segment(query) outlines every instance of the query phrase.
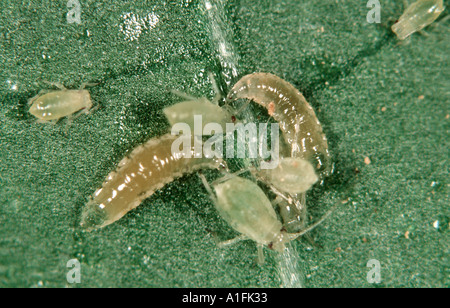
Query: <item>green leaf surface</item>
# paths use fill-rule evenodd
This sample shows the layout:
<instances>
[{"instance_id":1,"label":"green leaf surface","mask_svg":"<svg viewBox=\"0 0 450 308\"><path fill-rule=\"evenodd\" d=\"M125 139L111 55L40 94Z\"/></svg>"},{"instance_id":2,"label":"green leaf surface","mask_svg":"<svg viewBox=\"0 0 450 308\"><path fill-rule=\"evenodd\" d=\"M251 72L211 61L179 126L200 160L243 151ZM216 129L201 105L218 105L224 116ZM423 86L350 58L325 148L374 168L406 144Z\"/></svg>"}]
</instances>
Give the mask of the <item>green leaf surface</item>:
<instances>
[{"instance_id":1,"label":"green leaf surface","mask_svg":"<svg viewBox=\"0 0 450 308\"><path fill-rule=\"evenodd\" d=\"M1 2L0 41L0 287L276 287L283 286L332 287L450 287L449 166L450 35L448 21L439 22L447 13L426 29L428 37L417 33L405 41L398 41L388 26L404 12L401 1L381 1L382 24L368 24L366 2L357 0L300 1L296 0L228 1L211 0L145 1L103 1L81 0L81 24L66 22L68 9L65 1L31 1L7 0ZM248 240L226 248L218 248L207 230L213 230L224 240L238 235L220 218L197 174L188 175L167 185L117 222L100 230L88 233L78 227L81 211L88 198L129 151L146 140L166 133L170 129L161 109L181 100L168 91L175 89L211 99L215 95L207 73L213 72L224 94L243 75L257 71L276 74L295 85L313 106L328 138L336 172L307 196L312 221L317 220L335 203L347 199L325 222L311 233L315 246L304 238L292 243L288 254L282 256L266 249L266 263L261 266L256 263L256 245ZM84 82L100 82L89 89L92 98L100 108L91 114L78 117L69 124L65 118L54 125L38 123L28 112L27 100L49 87L44 81L59 82L69 88L77 88ZM77 258L81 263L81 284L70 285L66 279L68 260ZM372 259L380 260L382 283L369 284L367 262ZM293 273L300 281L288 284L285 273ZM205 172L211 179L218 173Z\"/></svg>"}]
</instances>

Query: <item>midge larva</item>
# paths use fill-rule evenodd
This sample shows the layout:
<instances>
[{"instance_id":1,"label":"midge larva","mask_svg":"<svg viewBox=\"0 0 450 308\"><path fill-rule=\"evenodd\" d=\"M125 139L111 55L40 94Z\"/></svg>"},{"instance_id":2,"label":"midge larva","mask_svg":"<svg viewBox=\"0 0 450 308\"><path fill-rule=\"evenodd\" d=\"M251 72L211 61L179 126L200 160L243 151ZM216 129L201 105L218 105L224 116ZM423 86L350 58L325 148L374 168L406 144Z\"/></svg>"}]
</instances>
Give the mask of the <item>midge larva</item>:
<instances>
[{"instance_id":1,"label":"midge larva","mask_svg":"<svg viewBox=\"0 0 450 308\"><path fill-rule=\"evenodd\" d=\"M415 32L419 31L435 21L444 10L443 0L419 0L408 7L403 14L399 19L397 23L392 26L392 31L397 35L400 40L403 40Z\"/></svg>"},{"instance_id":2,"label":"midge larva","mask_svg":"<svg viewBox=\"0 0 450 308\"><path fill-rule=\"evenodd\" d=\"M258 259L259 263L263 263L264 259L262 247L266 246L279 252L283 252L285 248L285 244L310 231L326 219L330 215L332 211L329 212L317 222L302 231L295 233L288 233L278 219L274 209L270 201L258 185L251 181L240 177L233 177L221 183L213 184L215 195L205 177L201 175L200 176L205 186L215 204L216 208L221 216L232 228L241 233L240 237L217 244L220 246L228 245L241 240L251 239L257 243L258 251Z\"/></svg>"},{"instance_id":3,"label":"midge larva","mask_svg":"<svg viewBox=\"0 0 450 308\"><path fill-rule=\"evenodd\" d=\"M89 91L84 90L85 86L92 86L97 84L83 84L79 90L70 90L65 88L64 86L57 83L50 83L60 89L60 90L50 92L42 95L38 95L30 99L28 103L30 106L29 112L42 122L57 121L62 118L70 116L78 111L83 110L82 113L88 114L93 106Z\"/></svg>"},{"instance_id":4,"label":"midge larva","mask_svg":"<svg viewBox=\"0 0 450 308\"><path fill-rule=\"evenodd\" d=\"M198 158L192 146L190 153L192 158L185 158L182 152L172 154L172 145L176 139L180 137L167 134L160 137L151 139L133 150L130 155L122 160L115 171L110 173L100 189L95 192L83 211L82 216L81 226L89 230L106 226L114 222L139 205L142 201L173 180L186 174L204 168L219 168L222 161L218 159Z\"/></svg>"},{"instance_id":5,"label":"midge larva","mask_svg":"<svg viewBox=\"0 0 450 308\"><path fill-rule=\"evenodd\" d=\"M305 99L303 95L292 85L286 81L272 74L266 73L254 73L245 76L239 80L231 90L227 97L227 104L239 99L248 99L254 101L268 110L269 115L273 117L279 124L285 140L291 147L291 152L289 156L296 157L300 157L312 162L321 177L327 176L331 171L330 155L328 149L328 144L320 123L317 118L314 111Z\"/></svg>"}]
</instances>

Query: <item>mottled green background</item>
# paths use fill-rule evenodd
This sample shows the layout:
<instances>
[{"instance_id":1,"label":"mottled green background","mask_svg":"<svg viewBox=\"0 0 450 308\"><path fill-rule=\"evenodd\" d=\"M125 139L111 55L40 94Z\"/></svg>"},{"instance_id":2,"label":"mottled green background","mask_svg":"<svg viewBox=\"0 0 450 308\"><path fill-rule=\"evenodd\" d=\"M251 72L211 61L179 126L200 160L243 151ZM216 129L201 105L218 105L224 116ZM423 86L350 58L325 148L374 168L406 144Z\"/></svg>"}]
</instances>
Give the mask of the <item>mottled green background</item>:
<instances>
[{"instance_id":1,"label":"mottled green background","mask_svg":"<svg viewBox=\"0 0 450 308\"><path fill-rule=\"evenodd\" d=\"M207 73L214 72L224 93L238 79L227 77L233 64L238 77L257 71L271 72L294 84L314 107L328 137L337 172L323 185L315 188L308 199L313 219L317 219L339 199L351 198L312 234L317 244L314 248L304 239L293 243L304 287L449 287L449 159L450 38L448 21L427 29L429 36L415 34L407 42L399 42L388 27L403 11L402 1L382 1L382 24L368 24L366 0L210 1L216 6L215 14L208 14L206 1L81 1L81 24L67 24L67 1L34 1L2 0L1 5L0 41L0 287L66 287L67 260L77 257L82 263L82 287L277 287L281 285L277 253L266 251L267 261L263 267L255 264L256 250L253 242L244 242L225 249L217 248L206 228L217 231L222 239L236 235L217 214L196 174L181 178L158 192L118 222L98 231L86 233L78 229L81 210L87 199L127 152L149 138L163 134L169 129L161 109L178 101L168 90L177 89L212 98L213 92ZM91 115L78 117L69 127L65 119L54 125L38 124L27 112L26 101L47 86L43 81L56 81L74 89L86 81L101 83L90 89L92 97L101 108ZM142 19L149 14L159 17L153 28L147 20L137 38L124 30L131 16ZM368 259L380 260L382 281L378 286L366 281ZM220 42L233 54L221 59ZM223 41L214 34L219 28ZM369 156L371 163L365 165L364 158Z\"/></svg>"}]
</instances>

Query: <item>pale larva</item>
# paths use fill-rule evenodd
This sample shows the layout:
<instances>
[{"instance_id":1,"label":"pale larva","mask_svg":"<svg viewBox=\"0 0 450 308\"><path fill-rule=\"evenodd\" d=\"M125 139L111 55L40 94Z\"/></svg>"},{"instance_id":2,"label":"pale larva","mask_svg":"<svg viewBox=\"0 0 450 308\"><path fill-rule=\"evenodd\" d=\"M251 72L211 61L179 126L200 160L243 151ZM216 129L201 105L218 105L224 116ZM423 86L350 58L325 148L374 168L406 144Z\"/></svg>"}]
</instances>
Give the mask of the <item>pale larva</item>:
<instances>
[{"instance_id":1,"label":"pale larva","mask_svg":"<svg viewBox=\"0 0 450 308\"><path fill-rule=\"evenodd\" d=\"M136 207L156 191L176 178L188 173L204 168L218 168L221 164L221 160L198 157L193 146L190 151L191 158L185 158L183 152L172 153L172 146L175 140L181 137L167 134L150 140L134 149L131 154L120 162L116 170L108 175L101 188L95 192L83 211L81 226L89 230L106 226L114 222Z\"/></svg>"},{"instance_id":2,"label":"pale larva","mask_svg":"<svg viewBox=\"0 0 450 308\"><path fill-rule=\"evenodd\" d=\"M285 140L291 147L291 152L289 156L303 158L311 162L315 167L319 176L324 177L331 173L331 166L330 157L327 140L323 132L322 127L315 114L314 110L308 103L300 92L292 85L286 81L272 74L266 73L254 73L245 76L239 80L231 90L227 97L227 103L229 104L238 99L248 99L254 101L268 110L269 115L273 117L279 124Z\"/></svg>"},{"instance_id":3,"label":"pale larva","mask_svg":"<svg viewBox=\"0 0 450 308\"><path fill-rule=\"evenodd\" d=\"M419 0L408 7L403 14L399 19L397 23L392 26L392 30L397 36L402 41L415 32L419 31L435 21L444 10L443 0Z\"/></svg>"}]
</instances>

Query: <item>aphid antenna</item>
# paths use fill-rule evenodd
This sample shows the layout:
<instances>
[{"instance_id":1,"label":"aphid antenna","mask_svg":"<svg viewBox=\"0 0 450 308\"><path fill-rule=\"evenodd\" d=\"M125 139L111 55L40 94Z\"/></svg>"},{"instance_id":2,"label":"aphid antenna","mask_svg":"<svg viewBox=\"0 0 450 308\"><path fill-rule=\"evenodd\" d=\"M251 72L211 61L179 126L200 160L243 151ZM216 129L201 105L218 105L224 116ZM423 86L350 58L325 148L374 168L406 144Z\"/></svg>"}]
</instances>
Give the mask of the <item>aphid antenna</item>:
<instances>
[{"instance_id":1,"label":"aphid antenna","mask_svg":"<svg viewBox=\"0 0 450 308\"><path fill-rule=\"evenodd\" d=\"M211 102L212 103L216 105L219 105L219 101L221 100L222 96L221 92L215 78L213 73L209 71L208 74L208 78L210 79L214 93L215 93L215 95Z\"/></svg>"},{"instance_id":2,"label":"aphid antenna","mask_svg":"<svg viewBox=\"0 0 450 308\"><path fill-rule=\"evenodd\" d=\"M58 82L51 82L44 80L43 81L43 82L49 85L57 88L61 90L67 90L67 88L62 84Z\"/></svg>"},{"instance_id":3,"label":"aphid antenna","mask_svg":"<svg viewBox=\"0 0 450 308\"><path fill-rule=\"evenodd\" d=\"M286 235L288 239L288 242L296 239L301 236L302 236L316 228L318 226L322 223L335 211L339 204L335 204L331 209L316 222L305 229L297 233L287 233Z\"/></svg>"},{"instance_id":4,"label":"aphid antenna","mask_svg":"<svg viewBox=\"0 0 450 308\"><path fill-rule=\"evenodd\" d=\"M198 175L200 178L204 186L214 203L217 204L218 200L206 178L203 174L199 172Z\"/></svg>"},{"instance_id":5,"label":"aphid antenna","mask_svg":"<svg viewBox=\"0 0 450 308\"><path fill-rule=\"evenodd\" d=\"M175 89L170 89L169 91L173 94L181 98L185 99L189 101L194 101L199 99L186 93Z\"/></svg>"}]
</instances>

